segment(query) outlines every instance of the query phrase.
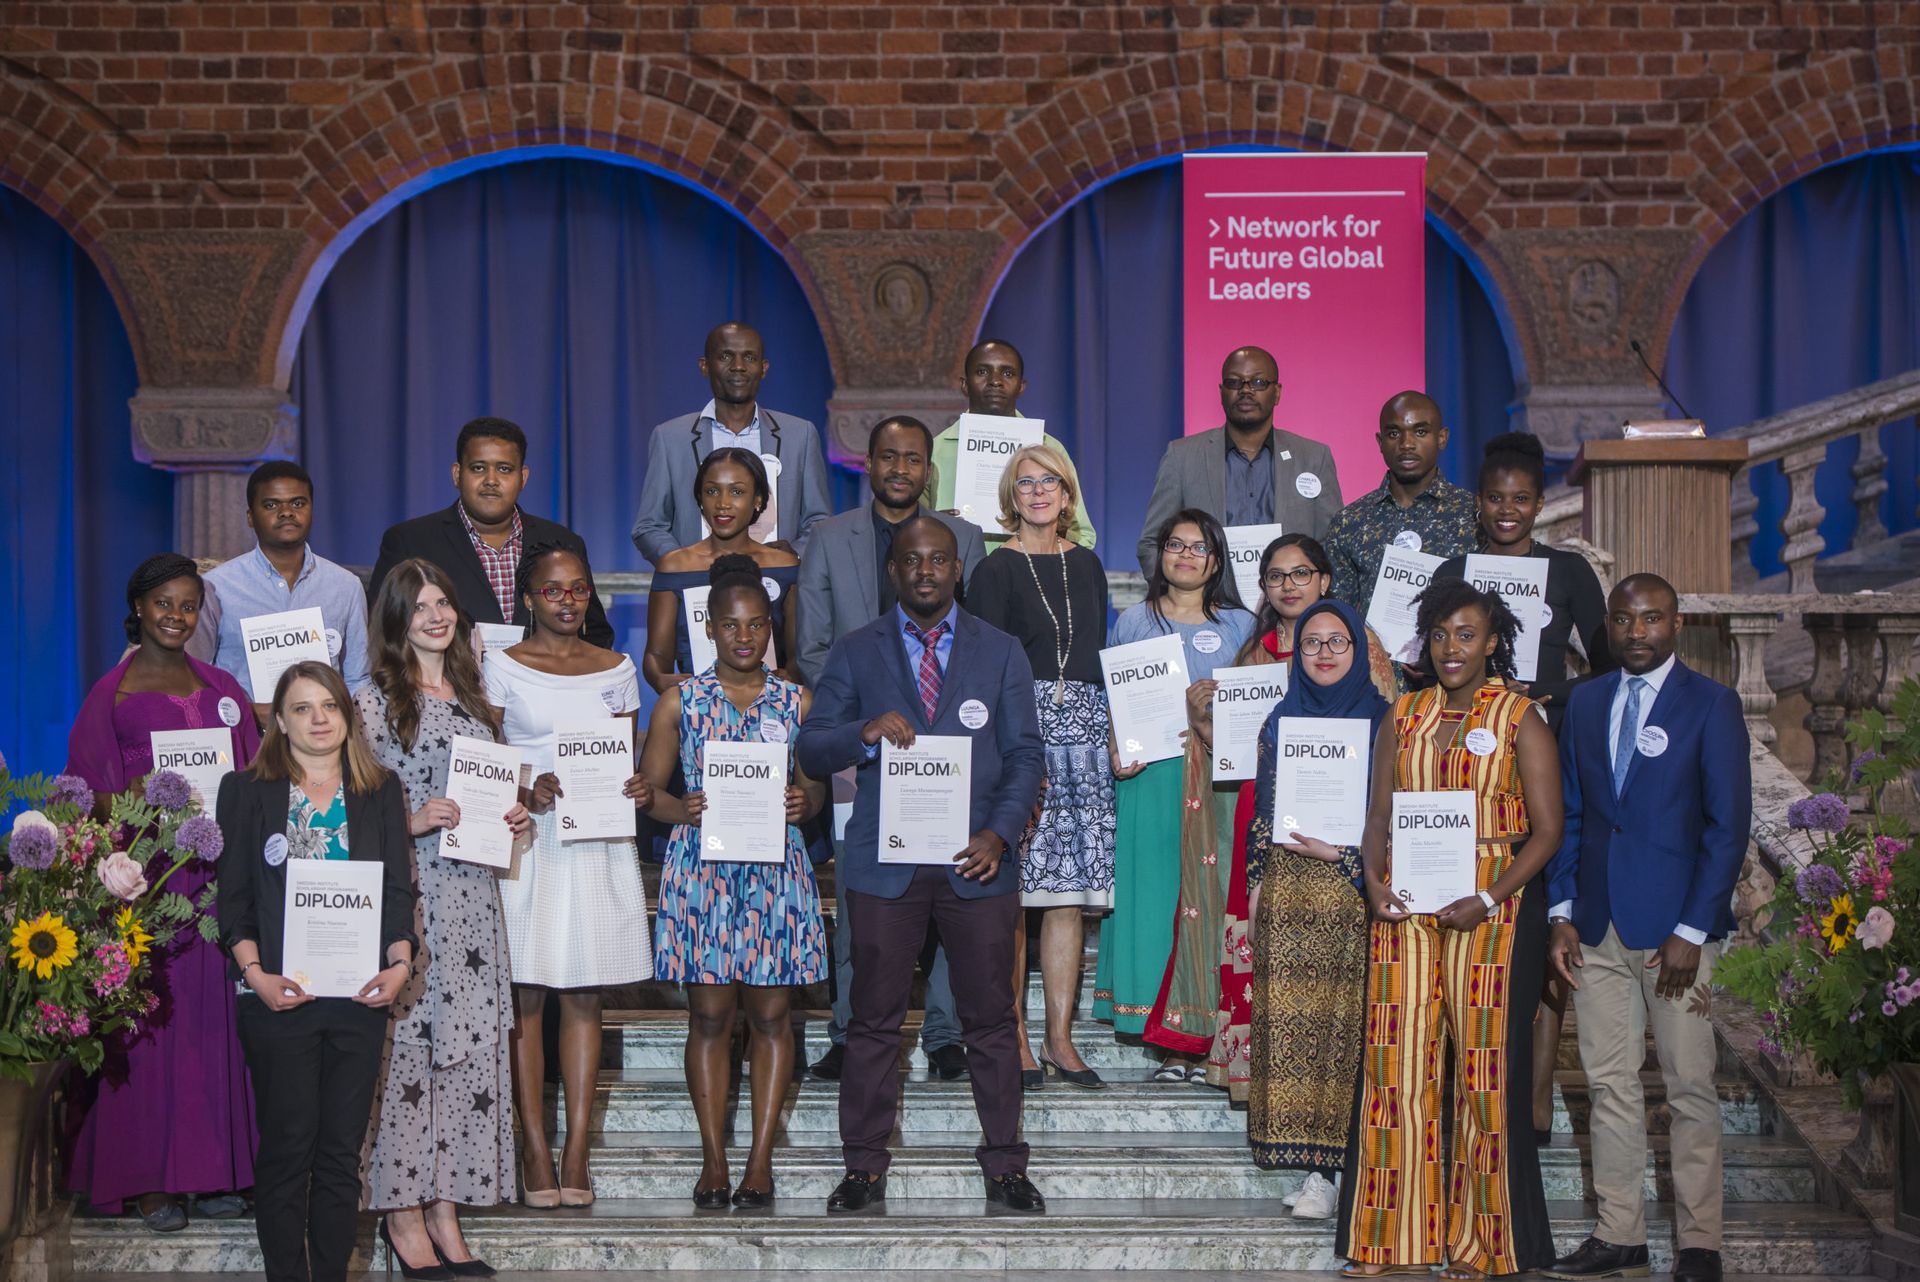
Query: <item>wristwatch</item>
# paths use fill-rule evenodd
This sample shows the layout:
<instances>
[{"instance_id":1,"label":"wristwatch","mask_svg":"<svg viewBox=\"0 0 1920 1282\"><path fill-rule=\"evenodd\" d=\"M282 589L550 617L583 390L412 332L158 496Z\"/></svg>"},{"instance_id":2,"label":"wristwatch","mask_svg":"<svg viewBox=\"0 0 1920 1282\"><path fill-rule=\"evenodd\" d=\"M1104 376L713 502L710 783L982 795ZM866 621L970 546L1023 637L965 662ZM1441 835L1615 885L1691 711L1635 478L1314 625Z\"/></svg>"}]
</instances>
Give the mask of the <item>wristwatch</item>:
<instances>
[{"instance_id":1,"label":"wristwatch","mask_svg":"<svg viewBox=\"0 0 1920 1282\"><path fill-rule=\"evenodd\" d=\"M1485 905L1489 913L1497 911L1498 905L1497 901L1492 897L1488 891L1483 889L1477 891L1478 896Z\"/></svg>"}]
</instances>

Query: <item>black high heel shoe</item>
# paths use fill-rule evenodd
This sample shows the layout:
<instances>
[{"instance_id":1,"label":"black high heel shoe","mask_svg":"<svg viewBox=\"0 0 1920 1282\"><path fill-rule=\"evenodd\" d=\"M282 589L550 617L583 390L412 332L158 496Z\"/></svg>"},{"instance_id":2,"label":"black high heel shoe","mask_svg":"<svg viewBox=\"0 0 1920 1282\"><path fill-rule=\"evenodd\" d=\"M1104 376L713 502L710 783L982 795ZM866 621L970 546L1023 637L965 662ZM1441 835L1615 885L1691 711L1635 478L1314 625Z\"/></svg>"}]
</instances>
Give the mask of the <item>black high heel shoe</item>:
<instances>
[{"instance_id":1,"label":"black high heel shoe","mask_svg":"<svg viewBox=\"0 0 1920 1282\"><path fill-rule=\"evenodd\" d=\"M1043 1053L1038 1057L1044 1074L1054 1076L1069 1084L1086 1089L1104 1089L1108 1084L1091 1068L1071 1071L1067 1070Z\"/></svg>"},{"instance_id":2,"label":"black high heel shoe","mask_svg":"<svg viewBox=\"0 0 1920 1282\"><path fill-rule=\"evenodd\" d=\"M387 1227L386 1220L383 1216L378 1225L378 1235L387 1250L387 1266L386 1275L390 1280L396 1262L404 1278L418 1282L446 1282L455 1275L441 1263L418 1267L408 1264L395 1247ZM437 1246L435 1250L436 1259L440 1258Z\"/></svg>"},{"instance_id":3,"label":"black high heel shoe","mask_svg":"<svg viewBox=\"0 0 1920 1282\"><path fill-rule=\"evenodd\" d=\"M437 1242L433 1240L429 1229L428 1236L441 1265L456 1277L493 1277L497 1271L485 1261L471 1255L468 1260L456 1262L448 1258Z\"/></svg>"}]
</instances>

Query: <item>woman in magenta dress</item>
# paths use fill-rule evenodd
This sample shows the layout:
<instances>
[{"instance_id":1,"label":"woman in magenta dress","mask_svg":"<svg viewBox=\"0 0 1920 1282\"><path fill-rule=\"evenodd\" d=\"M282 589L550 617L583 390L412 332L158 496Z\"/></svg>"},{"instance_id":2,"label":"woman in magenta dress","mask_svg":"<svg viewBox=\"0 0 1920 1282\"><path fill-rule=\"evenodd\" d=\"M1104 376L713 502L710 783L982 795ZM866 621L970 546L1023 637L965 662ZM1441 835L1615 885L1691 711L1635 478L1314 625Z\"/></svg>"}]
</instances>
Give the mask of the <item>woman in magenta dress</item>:
<instances>
[{"instance_id":1,"label":"woman in magenta dress","mask_svg":"<svg viewBox=\"0 0 1920 1282\"><path fill-rule=\"evenodd\" d=\"M250 1087L236 1032L233 993L221 950L190 928L153 956L160 1006L136 1036L115 1038L101 1073L74 1088L69 1115L73 1136L67 1183L98 1211L117 1215L132 1200L148 1229L161 1233L186 1227L188 1198L203 1217L228 1218L245 1210L237 1191L251 1187L255 1135ZM135 649L91 689L70 732L68 773L83 779L96 795L96 813L104 818L109 796L135 785L153 769L153 732L224 728L230 735L234 770L248 766L260 743L259 731L245 691L228 675L185 654L204 595L200 577L191 559L168 552L143 561L128 582L126 631ZM218 868L195 860L174 874L167 887L196 899Z\"/></svg>"}]
</instances>

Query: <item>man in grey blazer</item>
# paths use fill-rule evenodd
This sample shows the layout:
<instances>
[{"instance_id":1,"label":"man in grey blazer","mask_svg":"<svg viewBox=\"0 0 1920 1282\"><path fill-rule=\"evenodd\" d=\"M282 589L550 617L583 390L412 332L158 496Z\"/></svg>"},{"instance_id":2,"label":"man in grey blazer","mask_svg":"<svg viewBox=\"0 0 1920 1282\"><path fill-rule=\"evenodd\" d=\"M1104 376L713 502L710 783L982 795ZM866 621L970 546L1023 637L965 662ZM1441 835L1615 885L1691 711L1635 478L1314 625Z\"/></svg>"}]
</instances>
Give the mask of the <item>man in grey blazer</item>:
<instances>
[{"instance_id":1,"label":"man in grey blazer","mask_svg":"<svg viewBox=\"0 0 1920 1282\"><path fill-rule=\"evenodd\" d=\"M1333 455L1325 444L1273 426L1281 389L1275 358L1263 349L1250 346L1234 350L1223 363L1220 391L1225 425L1171 441L1160 463L1137 549L1143 572L1150 574L1160 555L1156 536L1162 522L1183 508L1197 508L1215 515L1224 527L1279 523L1287 533L1305 533L1319 539L1343 506Z\"/></svg>"},{"instance_id":2,"label":"man in grey blazer","mask_svg":"<svg viewBox=\"0 0 1920 1282\"><path fill-rule=\"evenodd\" d=\"M881 420L870 432L865 468L872 503L822 521L814 530L802 558L796 594L798 667L808 686L818 683L833 643L842 636L870 624L895 607L894 583L885 570L895 530L925 510L919 501L927 482L933 435L919 419L901 415ZM946 1081L967 1076L962 1034L949 981L946 950L938 947L928 973L922 1047L935 1071ZM811 1071L829 1080L839 1077L851 1012L853 965L844 878L836 877L837 909L832 945L835 968L835 1001L828 1031L832 1046ZM954 533L964 584L984 556L982 532L968 521L936 512L931 514Z\"/></svg>"},{"instance_id":3,"label":"man in grey blazer","mask_svg":"<svg viewBox=\"0 0 1920 1282\"><path fill-rule=\"evenodd\" d=\"M692 491L697 466L713 449L728 446L748 449L761 457L775 486L774 522L754 527L754 537L762 542L784 541L800 552L813 526L831 514L826 465L814 423L760 406L756 396L769 366L760 334L741 322L726 322L709 332L699 367L712 389L712 398L701 411L668 420L652 429L639 510L630 534L635 545L656 566L666 553L704 538L701 516Z\"/></svg>"}]
</instances>

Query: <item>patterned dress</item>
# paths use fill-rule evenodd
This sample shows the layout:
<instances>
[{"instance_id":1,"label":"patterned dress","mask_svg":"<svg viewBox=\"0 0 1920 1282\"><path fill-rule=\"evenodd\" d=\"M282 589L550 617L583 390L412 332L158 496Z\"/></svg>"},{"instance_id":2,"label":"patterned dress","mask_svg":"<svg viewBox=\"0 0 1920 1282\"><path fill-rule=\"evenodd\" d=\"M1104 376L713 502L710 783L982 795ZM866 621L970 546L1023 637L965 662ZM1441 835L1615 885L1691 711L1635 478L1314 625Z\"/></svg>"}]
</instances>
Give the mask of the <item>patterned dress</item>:
<instances>
[{"instance_id":1,"label":"patterned dress","mask_svg":"<svg viewBox=\"0 0 1920 1282\"><path fill-rule=\"evenodd\" d=\"M825 979L828 953L817 886L799 828L788 824L783 865L702 860L696 826L681 824L673 827L662 872L654 951L655 978L672 982L764 986L806 985ZM681 684L680 761L687 792L702 790L703 749L708 741L792 743L800 726L801 687L768 674L762 693L744 713L734 705L711 670Z\"/></svg>"},{"instance_id":2,"label":"patterned dress","mask_svg":"<svg viewBox=\"0 0 1920 1282\"><path fill-rule=\"evenodd\" d=\"M515 1191L510 1044L513 1015L508 943L495 872L486 866L440 858L437 830L413 838L417 898L414 931L420 943L414 974L392 1005L393 1031L375 1102L363 1166L366 1209L405 1209L441 1199L480 1207L512 1200ZM455 703L419 694L420 720L411 750L405 749L388 724L385 696L371 684L355 696L374 756L402 780L410 812L445 794L452 737L493 739L491 728Z\"/></svg>"},{"instance_id":3,"label":"patterned dress","mask_svg":"<svg viewBox=\"0 0 1920 1282\"><path fill-rule=\"evenodd\" d=\"M1341 1251L1359 1263L1421 1266L1446 1262L1496 1275L1524 1272L1550 1264L1554 1254L1531 1118L1532 1027L1545 972L1546 907L1535 885L1516 891L1470 933L1440 929L1430 915L1371 924L1363 1082L1343 1195ZM1515 751L1521 720L1538 706L1494 678L1477 691L1468 713L1448 712L1438 686L1403 696L1391 712L1397 744L1394 786L1397 791L1472 790L1476 795L1477 887L1486 890L1504 873L1530 826ZM1449 1057L1453 1086L1451 1147L1443 1142L1443 1089ZM1469 734L1489 730L1496 744L1482 756L1467 747Z\"/></svg>"}]
</instances>

